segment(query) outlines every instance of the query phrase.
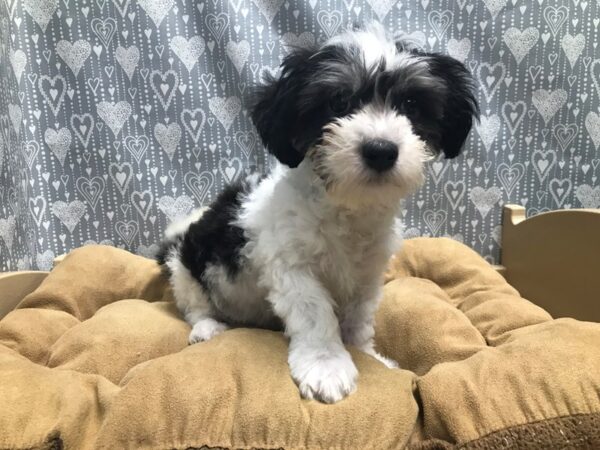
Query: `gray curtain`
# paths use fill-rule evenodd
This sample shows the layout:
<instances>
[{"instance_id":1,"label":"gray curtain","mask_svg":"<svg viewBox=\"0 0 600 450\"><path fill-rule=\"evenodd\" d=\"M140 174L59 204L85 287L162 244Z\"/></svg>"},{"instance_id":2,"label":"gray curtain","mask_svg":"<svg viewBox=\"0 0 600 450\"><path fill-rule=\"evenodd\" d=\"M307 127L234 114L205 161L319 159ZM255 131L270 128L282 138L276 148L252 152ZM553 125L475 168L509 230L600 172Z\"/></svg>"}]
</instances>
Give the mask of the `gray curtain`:
<instances>
[{"instance_id":1,"label":"gray curtain","mask_svg":"<svg viewBox=\"0 0 600 450\"><path fill-rule=\"evenodd\" d=\"M478 80L483 117L468 141L465 154L457 160L432 162L426 185L406 203L403 213L408 235L448 236L461 240L492 261L498 259L501 205L510 202L527 206L530 215L556 208L600 207L600 111L600 50L598 46L600 7L599 0L367 0L0 0L0 270L48 269L54 256L91 242L118 246L143 255L151 255L168 221L212 200L225 184L249 170L265 170L269 164L241 100L250 85L258 81L263 70L275 70L288 45L325 39L352 23L376 18L395 31L403 30L422 49L448 53L465 62Z\"/></svg>"}]
</instances>

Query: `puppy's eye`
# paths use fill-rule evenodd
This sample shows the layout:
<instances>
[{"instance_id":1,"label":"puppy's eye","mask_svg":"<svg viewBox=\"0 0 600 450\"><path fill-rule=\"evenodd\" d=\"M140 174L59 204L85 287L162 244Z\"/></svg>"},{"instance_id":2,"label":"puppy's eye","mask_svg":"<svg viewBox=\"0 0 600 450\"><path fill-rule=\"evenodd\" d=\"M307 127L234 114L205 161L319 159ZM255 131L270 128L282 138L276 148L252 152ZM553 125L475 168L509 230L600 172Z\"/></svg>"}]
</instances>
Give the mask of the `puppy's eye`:
<instances>
[{"instance_id":1,"label":"puppy's eye","mask_svg":"<svg viewBox=\"0 0 600 450\"><path fill-rule=\"evenodd\" d=\"M349 96L343 93L341 93L333 96L329 102L329 106L332 112L336 114L342 114L348 112L351 106Z\"/></svg>"},{"instance_id":2,"label":"puppy's eye","mask_svg":"<svg viewBox=\"0 0 600 450\"><path fill-rule=\"evenodd\" d=\"M409 97L403 100L403 108L407 114L416 114L418 111L418 104L416 100L416 99Z\"/></svg>"}]
</instances>

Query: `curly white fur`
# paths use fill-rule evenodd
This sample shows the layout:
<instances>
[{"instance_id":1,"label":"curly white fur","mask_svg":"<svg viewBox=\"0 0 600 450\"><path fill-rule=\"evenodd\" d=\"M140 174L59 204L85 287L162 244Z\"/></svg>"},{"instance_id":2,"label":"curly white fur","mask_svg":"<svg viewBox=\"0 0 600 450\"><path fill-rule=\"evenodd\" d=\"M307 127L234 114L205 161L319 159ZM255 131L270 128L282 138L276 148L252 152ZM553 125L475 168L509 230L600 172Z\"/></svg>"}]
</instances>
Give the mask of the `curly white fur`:
<instances>
[{"instance_id":1,"label":"curly white fur","mask_svg":"<svg viewBox=\"0 0 600 450\"><path fill-rule=\"evenodd\" d=\"M469 85L466 72L443 59L433 60L399 49L379 25L332 39L327 45L340 46L342 52L332 52L332 60L317 61L314 70L303 71L313 58L328 56L326 52L288 58L284 81L272 78L270 87L262 91L263 99L254 106L253 119L264 141L279 160L294 168L276 164L269 176L261 181L251 177L238 191L228 191L202 217L199 211L169 228L163 262L168 267L176 303L192 327L190 343L205 341L237 324L267 327L279 322L290 340L288 360L292 375L303 397L333 403L355 391L358 372L345 345L352 345L394 368L395 363L375 353L373 317L382 294L383 276L389 258L400 246L401 226L397 218L401 200L423 182L425 163L449 132L456 146L471 128L470 114L477 112L475 104L458 105L464 120L450 130L443 127L444 115L439 112L450 104L444 96L453 91L452 102L468 94ZM340 109L340 98L327 83L343 78L349 56L355 58L347 87L366 86L371 94L353 102L352 109L334 116L322 116L323 108ZM312 86L307 98L297 99L293 83L296 76L314 78L299 80L298 86ZM320 107L304 111L302 119L281 124L280 117L292 117L300 110L294 105L311 106L313 102ZM391 74L388 82L397 83L402 95L392 92L393 85L377 89L380 76ZM407 106L417 101L422 115L411 114ZM428 61L437 61L437 75L431 74ZM323 105L321 97L331 91L330 106ZM439 67L450 67L448 75ZM460 148L451 149L455 157Z\"/></svg>"}]
</instances>

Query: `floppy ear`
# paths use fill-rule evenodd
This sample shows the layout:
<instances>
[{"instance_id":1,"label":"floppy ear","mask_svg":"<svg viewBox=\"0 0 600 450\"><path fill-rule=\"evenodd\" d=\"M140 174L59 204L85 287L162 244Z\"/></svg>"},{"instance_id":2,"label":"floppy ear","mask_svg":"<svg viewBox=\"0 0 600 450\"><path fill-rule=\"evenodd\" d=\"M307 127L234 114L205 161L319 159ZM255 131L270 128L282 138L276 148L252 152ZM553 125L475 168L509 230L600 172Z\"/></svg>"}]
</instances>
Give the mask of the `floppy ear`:
<instances>
[{"instance_id":1,"label":"floppy ear","mask_svg":"<svg viewBox=\"0 0 600 450\"><path fill-rule=\"evenodd\" d=\"M449 56L437 54L427 54L431 74L441 79L447 87L443 105L443 115L440 126L441 132L440 146L447 159L459 156L473 123L473 118L479 119L479 108L475 94L476 88L474 78L462 63Z\"/></svg>"},{"instance_id":2,"label":"floppy ear","mask_svg":"<svg viewBox=\"0 0 600 450\"><path fill-rule=\"evenodd\" d=\"M304 158L304 150L294 147L294 132L296 128L297 114L298 94L303 82L303 72L306 68L306 62L313 52L308 49L296 49L285 57L281 66L281 74L277 77L267 74L263 85L257 86L252 94L250 113L252 120L269 152L275 156L280 162L292 168L297 167Z\"/></svg>"}]
</instances>

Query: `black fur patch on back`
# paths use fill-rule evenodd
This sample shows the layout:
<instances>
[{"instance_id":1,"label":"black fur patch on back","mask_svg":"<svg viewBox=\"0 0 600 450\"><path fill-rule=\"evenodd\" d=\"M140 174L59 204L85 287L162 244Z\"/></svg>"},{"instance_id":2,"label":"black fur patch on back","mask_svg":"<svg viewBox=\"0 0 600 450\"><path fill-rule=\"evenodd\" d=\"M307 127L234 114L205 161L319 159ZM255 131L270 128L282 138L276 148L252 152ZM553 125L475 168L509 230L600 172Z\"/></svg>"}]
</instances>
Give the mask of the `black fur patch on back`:
<instances>
[{"instance_id":1,"label":"black fur patch on back","mask_svg":"<svg viewBox=\"0 0 600 450\"><path fill-rule=\"evenodd\" d=\"M236 219L238 211L241 205L241 197L249 188L248 184L241 181L230 185L225 188L198 221L192 223L181 239L180 258L183 264L200 283L206 288L205 281L203 275L208 265L213 264L223 266L231 278L235 277L240 267L239 252L247 241L242 229L231 223Z\"/></svg>"}]
</instances>

